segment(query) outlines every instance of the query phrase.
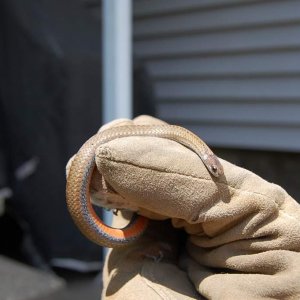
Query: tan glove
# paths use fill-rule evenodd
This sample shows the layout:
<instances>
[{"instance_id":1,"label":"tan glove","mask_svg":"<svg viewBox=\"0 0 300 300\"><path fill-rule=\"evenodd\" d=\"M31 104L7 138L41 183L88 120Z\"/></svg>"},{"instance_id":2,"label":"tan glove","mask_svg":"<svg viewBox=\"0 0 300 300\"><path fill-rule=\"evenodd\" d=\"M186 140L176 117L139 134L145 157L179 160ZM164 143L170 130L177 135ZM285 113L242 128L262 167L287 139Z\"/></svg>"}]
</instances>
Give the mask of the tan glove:
<instances>
[{"instance_id":1,"label":"tan glove","mask_svg":"<svg viewBox=\"0 0 300 300\"><path fill-rule=\"evenodd\" d=\"M106 268L104 274L104 284L103 299L195 299L201 296L211 299L300 299L300 206L281 187L267 182L251 172L221 160L225 173L223 178L212 178L197 155L183 146L173 141L151 137L129 137L112 141L98 148L96 155L96 162L99 173L95 172L92 184L94 202L100 202L118 207L127 207L153 219L170 219L174 228L183 228L187 234L186 242L182 243L179 230L175 230L165 222L159 221L153 223L143 238L132 245L121 249L112 250L106 261ZM162 124L159 120L144 115L133 120L133 124ZM121 120L105 126L131 124L132 121ZM120 216L115 221L115 225L119 225L122 221Z\"/></svg>"}]
</instances>

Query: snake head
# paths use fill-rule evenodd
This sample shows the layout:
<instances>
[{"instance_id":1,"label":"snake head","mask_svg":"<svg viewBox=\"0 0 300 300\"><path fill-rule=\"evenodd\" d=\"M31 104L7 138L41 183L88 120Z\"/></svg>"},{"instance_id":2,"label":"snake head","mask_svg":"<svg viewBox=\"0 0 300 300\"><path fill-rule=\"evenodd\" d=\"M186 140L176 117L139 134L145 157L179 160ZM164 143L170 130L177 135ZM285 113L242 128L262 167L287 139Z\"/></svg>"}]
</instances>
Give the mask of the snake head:
<instances>
[{"instance_id":1,"label":"snake head","mask_svg":"<svg viewBox=\"0 0 300 300\"><path fill-rule=\"evenodd\" d=\"M204 154L203 160L205 164L209 171L213 176L218 177L224 174L223 166L221 164L219 160L216 155L212 154L206 154L205 156Z\"/></svg>"}]
</instances>

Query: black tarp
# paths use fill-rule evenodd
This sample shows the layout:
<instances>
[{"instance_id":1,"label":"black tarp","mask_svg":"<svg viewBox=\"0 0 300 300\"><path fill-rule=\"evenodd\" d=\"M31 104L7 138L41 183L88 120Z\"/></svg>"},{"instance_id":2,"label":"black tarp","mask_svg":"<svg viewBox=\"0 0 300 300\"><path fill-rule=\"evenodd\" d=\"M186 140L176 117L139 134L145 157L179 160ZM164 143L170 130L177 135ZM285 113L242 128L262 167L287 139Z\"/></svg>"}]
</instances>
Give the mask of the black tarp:
<instances>
[{"instance_id":1,"label":"black tarp","mask_svg":"<svg viewBox=\"0 0 300 300\"><path fill-rule=\"evenodd\" d=\"M101 126L101 19L96 16L95 9L99 9L100 15L100 6L92 9L84 1L68 0L61 1L55 0L48 1L22 0L2 0L0 6L0 98L2 154L7 165L4 174L2 166L2 176L13 190L13 197L8 201L8 205L19 221L22 228L30 234L33 244L46 262L51 263L54 259L69 258L85 261L100 261L101 249L88 241L80 234L71 220L65 204L65 165L70 156L74 154L86 139L92 135ZM144 112L153 113L148 103L150 97L147 80L142 69L138 67L136 73L139 84L135 85L135 97L142 101L136 102L136 113ZM145 109L141 108L141 103L143 103Z\"/></svg>"}]
</instances>

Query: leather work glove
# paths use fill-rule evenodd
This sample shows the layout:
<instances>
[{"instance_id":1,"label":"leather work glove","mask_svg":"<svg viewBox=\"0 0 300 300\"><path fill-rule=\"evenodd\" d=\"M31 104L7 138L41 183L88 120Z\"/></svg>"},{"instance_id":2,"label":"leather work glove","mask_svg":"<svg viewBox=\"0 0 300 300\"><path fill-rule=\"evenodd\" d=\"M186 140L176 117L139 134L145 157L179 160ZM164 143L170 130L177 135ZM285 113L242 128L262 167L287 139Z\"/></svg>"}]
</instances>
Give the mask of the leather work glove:
<instances>
[{"instance_id":1,"label":"leather work glove","mask_svg":"<svg viewBox=\"0 0 300 300\"><path fill-rule=\"evenodd\" d=\"M231 299L300 299L300 205L280 187L266 181L249 171L234 165L224 160L220 160L224 170L224 176L213 178L197 155L189 149L174 141L153 137L127 137L114 140L100 146L96 152L96 163L98 172L94 172L91 185L92 202L107 206L130 209L153 220L145 234L133 244L117 249L112 249L106 259L103 277L104 290L101 299ZM117 120L104 126L101 130L108 127L132 124L165 124L161 121L147 116L141 116L133 120ZM114 219L114 226L121 227L128 218L128 211L121 211Z\"/></svg>"}]
</instances>

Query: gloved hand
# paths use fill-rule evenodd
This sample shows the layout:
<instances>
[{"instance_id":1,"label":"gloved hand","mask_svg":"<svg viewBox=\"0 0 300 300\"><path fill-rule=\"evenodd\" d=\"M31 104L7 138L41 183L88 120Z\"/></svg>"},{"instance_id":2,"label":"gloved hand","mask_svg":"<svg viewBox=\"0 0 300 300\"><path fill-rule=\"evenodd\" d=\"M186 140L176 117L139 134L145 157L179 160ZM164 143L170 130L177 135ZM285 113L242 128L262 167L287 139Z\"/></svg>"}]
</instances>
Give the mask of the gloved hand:
<instances>
[{"instance_id":1,"label":"gloved hand","mask_svg":"<svg viewBox=\"0 0 300 300\"><path fill-rule=\"evenodd\" d=\"M152 137L127 137L109 142L99 147L96 152L96 161L98 172L94 173L91 186L92 197L94 202L121 208L128 208L152 219L167 221L153 221L144 236L134 244L118 249L112 249L106 260L104 275L104 284L103 299L197 299L203 297L210 299L300 299L300 206L279 186L269 183L251 172L221 160L224 170L224 176L213 179L197 155L180 144L169 140ZM118 120L103 127L104 128L125 124L159 124L163 122L145 115L132 120ZM114 225L119 227L127 217L126 213L115 218Z\"/></svg>"}]
</instances>

